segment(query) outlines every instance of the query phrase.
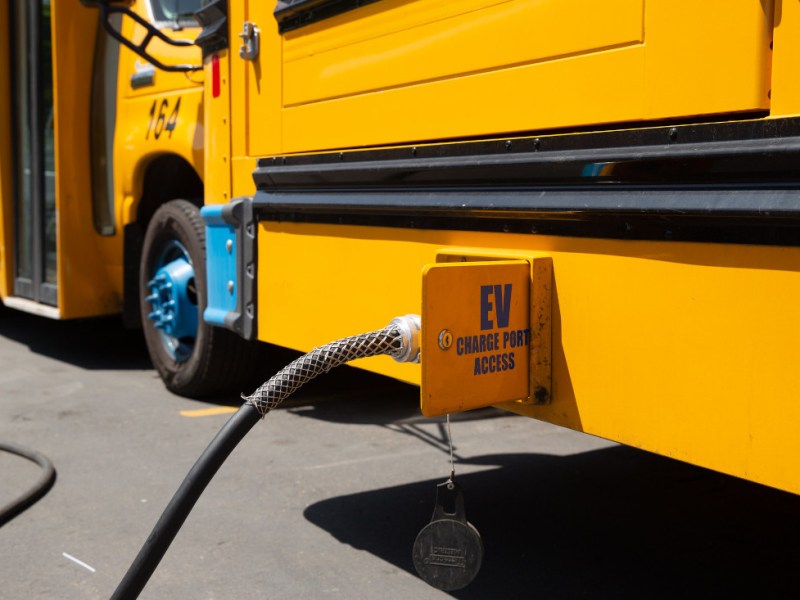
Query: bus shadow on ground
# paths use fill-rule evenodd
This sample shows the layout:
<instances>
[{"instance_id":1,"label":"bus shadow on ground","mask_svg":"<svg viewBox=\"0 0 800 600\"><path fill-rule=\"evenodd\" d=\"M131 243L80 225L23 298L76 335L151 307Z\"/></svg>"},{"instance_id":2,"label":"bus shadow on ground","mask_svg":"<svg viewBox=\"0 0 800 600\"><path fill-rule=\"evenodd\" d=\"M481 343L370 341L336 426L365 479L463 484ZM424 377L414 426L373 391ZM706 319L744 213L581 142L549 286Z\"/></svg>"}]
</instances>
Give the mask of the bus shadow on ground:
<instances>
[{"instance_id":1,"label":"bus shadow on ground","mask_svg":"<svg viewBox=\"0 0 800 600\"><path fill-rule=\"evenodd\" d=\"M60 321L0 308L0 335L29 347L33 352L89 370L143 370L152 368L141 331L125 329L119 317L113 317Z\"/></svg>"},{"instance_id":2,"label":"bus shadow on ground","mask_svg":"<svg viewBox=\"0 0 800 600\"><path fill-rule=\"evenodd\" d=\"M468 464L485 465L488 470L457 477L464 491L467 517L483 535L485 555L481 572L470 586L451 595L465 599L490 598L797 598L798 592L796 571L800 552L800 497L626 447L614 447L563 457L532 454L491 455L465 460ZM303 516L344 543L371 554L414 574L411 551L417 533L431 518L437 479L324 500L307 507Z\"/></svg>"},{"instance_id":3,"label":"bus shadow on ground","mask_svg":"<svg viewBox=\"0 0 800 600\"><path fill-rule=\"evenodd\" d=\"M334 423L375 425L414 426L418 424L430 424L436 421L444 422L444 417L431 419L422 415L420 409L420 392L418 387L393 380L357 369L342 367L311 382L281 405L297 416ZM453 422L517 416L507 411L489 407L450 415Z\"/></svg>"},{"instance_id":4,"label":"bus shadow on ground","mask_svg":"<svg viewBox=\"0 0 800 600\"><path fill-rule=\"evenodd\" d=\"M419 405L419 388L379 377L373 381L371 374L354 371L341 379L342 390L337 393L325 388L310 394L287 400L287 410L295 415L340 424L370 425L383 427L396 433L407 435L444 453L450 453L445 416L430 418L422 415ZM464 412L451 414L452 423L501 418L524 418L493 406ZM458 446L454 446L455 455L461 460Z\"/></svg>"},{"instance_id":5,"label":"bus shadow on ground","mask_svg":"<svg viewBox=\"0 0 800 600\"><path fill-rule=\"evenodd\" d=\"M153 370L141 329L125 329L120 317L108 317L60 321L0 307L0 335L28 347L32 352L88 370ZM364 401L365 394L379 397L381 402L385 398L397 408L404 411L416 401L402 400L419 396L416 388L355 368L344 366L331 372L307 385L286 402L287 406L321 405L331 399ZM265 358L260 370L247 385L243 384L242 392L249 393L303 353L268 344L264 344ZM241 404L239 393L221 397L207 398L211 402ZM334 411L321 407L316 412L316 417L328 419L343 411L338 405ZM347 414L356 415L354 411L347 410Z\"/></svg>"}]
</instances>

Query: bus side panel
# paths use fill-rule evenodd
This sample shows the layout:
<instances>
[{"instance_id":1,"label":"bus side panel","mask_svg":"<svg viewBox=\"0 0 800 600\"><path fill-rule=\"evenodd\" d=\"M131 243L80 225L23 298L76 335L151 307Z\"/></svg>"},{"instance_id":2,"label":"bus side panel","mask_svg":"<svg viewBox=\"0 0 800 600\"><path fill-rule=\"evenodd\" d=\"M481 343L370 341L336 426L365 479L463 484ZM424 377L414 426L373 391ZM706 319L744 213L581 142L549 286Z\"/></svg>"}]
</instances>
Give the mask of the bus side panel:
<instances>
[{"instance_id":1,"label":"bus side panel","mask_svg":"<svg viewBox=\"0 0 800 600\"><path fill-rule=\"evenodd\" d=\"M384 0L278 35L268 4L249 1L247 16L261 27L266 46L276 36L280 42L280 64L262 63L262 79L279 85L253 85L248 90L247 116L251 155L274 154L273 127L262 119L280 99L282 153L421 142L426 140L506 135L526 131L696 117L700 115L768 111L772 31L772 2L767 0L710 0L700 3L689 0L617 0L601 3L584 0L541 2L474 0L463 2ZM241 23L231 22L232 31L238 31Z\"/></svg>"},{"instance_id":2,"label":"bus side panel","mask_svg":"<svg viewBox=\"0 0 800 600\"><path fill-rule=\"evenodd\" d=\"M13 288L13 186L12 182L13 162L11 143L12 122L11 117L11 93L2 93L0 97L0 299L8 296ZM8 18L9 8L8 0L0 0L0 55L0 90L10 90L11 50Z\"/></svg>"},{"instance_id":3,"label":"bus side panel","mask_svg":"<svg viewBox=\"0 0 800 600\"><path fill-rule=\"evenodd\" d=\"M259 339L307 352L323 341L378 328L396 315L424 311L421 301L422 268L436 261L436 251L455 247L473 249L481 254L507 256L509 251L543 252L552 256L554 279L553 316L553 402L544 406L513 404L504 406L537 418L793 492L800 493L800 440L795 426L800 420L800 369L800 315L795 306L800 293L800 248L701 243L610 240L496 233L263 222L259 227L258 320ZM419 384L420 368L381 357L354 363L360 367Z\"/></svg>"}]
</instances>

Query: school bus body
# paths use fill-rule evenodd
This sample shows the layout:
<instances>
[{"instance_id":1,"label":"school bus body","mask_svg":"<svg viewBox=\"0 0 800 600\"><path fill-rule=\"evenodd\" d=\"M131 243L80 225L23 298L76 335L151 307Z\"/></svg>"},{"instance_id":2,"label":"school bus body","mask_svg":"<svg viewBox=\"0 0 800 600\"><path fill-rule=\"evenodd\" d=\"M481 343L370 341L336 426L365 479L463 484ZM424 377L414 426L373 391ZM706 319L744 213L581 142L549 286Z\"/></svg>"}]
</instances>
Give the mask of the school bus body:
<instances>
[{"instance_id":1,"label":"school bus body","mask_svg":"<svg viewBox=\"0 0 800 600\"><path fill-rule=\"evenodd\" d=\"M149 169L167 156L181 161L201 179L203 170L202 125L202 78L193 82L182 73L157 73L152 83L134 89L131 76L148 65L129 50L119 47L99 31L98 12L74 2L42 2L52 42L52 84L52 98L55 186L55 218L56 276L49 282L55 292L48 298L20 293L20 285L15 286L15 244L24 242L31 232L21 233L15 220L15 162L22 154L13 134L0 136L3 149L0 170L3 236L0 240L0 296L6 304L55 318L75 318L120 313L125 295L123 250L125 227L136 223L141 205L146 202L144 186ZM12 74L25 63L13 64L20 49L11 45L21 35L9 17L14 9L31 19L38 18L30 2L17 4L4 0L0 4L3 39L10 46L3 49L2 89L10 91L0 99L0 115L6 132L12 132L14 104L22 102L18 88L11 85ZM156 137L153 128L162 102L168 102L167 118L180 98L180 114L173 130ZM177 51L162 44L155 47L153 52L164 60L199 60L199 52L193 48ZM135 40L145 33L128 19L121 24L123 34ZM106 128L99 143L106 145L105 156L91 145L98 129ZM196 27L172 35L192 38L198 33ZM145 3L139 1L134 9L146 16ZM92 181L103 171L100 184ZM149 114L154 105L156 115Z\"/></svg>"},{"instance_id":2,"label":"school bus body","mask_svg":"<svg viewBox=\"0 0 800 600\"><path fill-rule=\"evenodd\" d=\"M21 299L15 268L19 237L15 205L19 149L13 136L0 134L0 296L5 304L63 319L124 312L135 315L146 298L139 272L144 237L163 206L180 197L211 206L247 206L253 228L231 224L231 232L247 244L252 284L233 286L241 315L250 311L248 337L305 351L328 340L383 326L394 315L430 311L423 298L423 271L442 261L550 260L546 357L536 335L531 350L545 391L501 404L509 410L791 491L800 492L797 392L800 388L800 316L794 306L800 290L800 201L796 166L800 145L800 6L787 0L641 0L530 2L519 0L379 0L359 6L322 0L288 0L277 3L233 2L214 21L226 35L203 47L203 72L148 74L147 63L124 47L115 58L97 50L98 14L73 2L52 4L56 254L54 296ZM378 357L357 366L416 384L424 384L421 367ZM94 183L92 131L113 126L113 135L106 133L106 179ZM223 252L210 237L208 289L225 298L230 283L213 269ZM200 61L199 50L156 45L155 54L168 63ZM103 96L93 85L101 54L116 81ZM259 30L257 55L239 53L246 22ZM0 94L0 121L12 125L18 99ZM126 39L142 39L145 32L125 18L119 27ZM0 70L0 86L12 90L11 50ZM0 18L0 39L15 40L11 21ZM168 35L191 40L199 30L188 28ZM12 2L0 0L0 15L10 15ZM147 17L146 3L134 2L131 9ZM197 395L201 380L178 391ZM111 186L105 203L96 201L103 185ZM92 110L95 94L105 110Z\"/></svg>"},{"instance_id":3,"label":"school bus body","mask_svg":"<svg viewBox=\"0 0 800 600\"><path fill-rule=\"evenodd\" d=\"M249 2L229 6L228 26L232 41L247 21L260 28L260 54L254 62L237 57L238 40L214 55L225 76L221 96L206 101L206 122L228 123L223 134L209 126L207 167L207 204L250 196L257 221L255 319L258 339L306 351L323 341L378 327L394 314L424 313L422 271L446 255L500 259L545 256L552 258L552 379L546 403L522 399L502 405L509 410L794 492L800 491L800 442L792 431L798 419L800 313L792 308L800 290L796 176L791 166L800 106L800 87L792 72L800 59L800 7L790 2L568 2L462 2L383 0L321 19L302 15L279 31L271 4ZM361 362L360 367L418 384L421 368L381 358Z\"/></svg>"}]
</instances>

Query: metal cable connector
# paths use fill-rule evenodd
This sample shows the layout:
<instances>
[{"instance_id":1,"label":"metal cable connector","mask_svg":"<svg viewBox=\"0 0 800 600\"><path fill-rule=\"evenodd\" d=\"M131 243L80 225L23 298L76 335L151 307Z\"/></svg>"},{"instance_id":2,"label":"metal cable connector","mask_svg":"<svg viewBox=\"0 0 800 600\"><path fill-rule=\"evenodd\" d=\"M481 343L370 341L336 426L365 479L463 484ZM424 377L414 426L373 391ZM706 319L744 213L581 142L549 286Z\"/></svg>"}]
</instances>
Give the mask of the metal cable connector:
<instances>
[{"instance_id":1,"label":"metal cable connector","mask_svg":"<svg viewBox=\"0 0 800 600\"><path fill-rule=\"evenodd\" d=\"M396 361L401 362L419 363L420 359L420 345L421 319L419 315L409 314L403 316L394 318L390 324L396 326L400 329L402 336L402 343L401 347L397 352L389 353Z\"/></svg>"}]
</instances>

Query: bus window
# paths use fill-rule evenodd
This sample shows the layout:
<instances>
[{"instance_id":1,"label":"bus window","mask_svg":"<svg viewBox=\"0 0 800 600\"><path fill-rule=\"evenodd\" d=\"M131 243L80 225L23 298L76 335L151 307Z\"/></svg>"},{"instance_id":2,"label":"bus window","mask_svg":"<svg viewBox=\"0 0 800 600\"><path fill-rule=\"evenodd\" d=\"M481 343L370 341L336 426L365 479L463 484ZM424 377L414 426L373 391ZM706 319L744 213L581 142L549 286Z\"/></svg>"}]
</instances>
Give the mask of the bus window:
<instances>
[{"instance_id":1,"label":"bus window","mask_svg":"<svg viewBox=\"0 0 800 600\"><path fill-rule=\"evenodd\" d=\"M203 4L202 0L151 0L150 5L150 10L153 22L160 27L171 27L178 29L184 26L188 26L193 27L197 25L193 15Z\"/></svg>"}]
</instances>

